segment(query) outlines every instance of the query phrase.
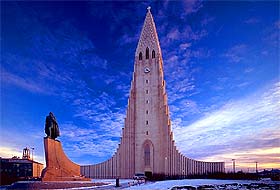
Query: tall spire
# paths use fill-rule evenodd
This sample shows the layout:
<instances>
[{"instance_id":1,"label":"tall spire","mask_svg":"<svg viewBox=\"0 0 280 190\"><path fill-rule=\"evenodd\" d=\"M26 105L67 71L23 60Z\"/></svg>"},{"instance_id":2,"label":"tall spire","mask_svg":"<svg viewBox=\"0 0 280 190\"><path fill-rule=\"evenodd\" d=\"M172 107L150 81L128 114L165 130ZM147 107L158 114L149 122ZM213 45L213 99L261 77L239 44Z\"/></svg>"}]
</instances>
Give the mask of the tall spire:
<instances>
[{"instance_id":1,"label":"tall spire","mask_svg":"<svg viewBox=\"0 0 280 190\"><path fill-rule=\"evenodd\" d=\"M161 50L160 48L156 27L150 9L151 9L150 5L147 9L146 17L144 23L141 33L141 34L137 47L135 56L138 56L140 52L145 52L147 47L151 50L153 50L157 53L161 54Z\"/></svg>"}]
</instances>

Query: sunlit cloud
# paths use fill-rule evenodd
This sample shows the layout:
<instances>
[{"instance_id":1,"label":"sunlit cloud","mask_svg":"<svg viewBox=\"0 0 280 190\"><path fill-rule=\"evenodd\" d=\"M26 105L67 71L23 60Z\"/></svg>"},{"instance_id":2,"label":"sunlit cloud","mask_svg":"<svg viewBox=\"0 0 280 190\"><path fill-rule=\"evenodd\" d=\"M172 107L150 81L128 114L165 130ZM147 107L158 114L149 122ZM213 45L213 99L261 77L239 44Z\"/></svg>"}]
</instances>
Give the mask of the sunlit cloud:
<instances>
[{"instance_id":1,"label":"sunlit cloud","mask_svg":"<svg viewBox=\"0 0 280 190\"><path fill-rule=\"evenodd\" d=\"M21 151L16 148L9 147L5 147L1 146L0 149L0 156L4 158L11 158L15 156L18 157L22 158L22 149ZM37 155L33 155L33 159L36 161L41 162L39 163L45 164L45 162L44 157ZM32 158L32 152L31 154L31 160Z\"/></svg>"},{"instance_id":2,"label":"sunlit cloud","mask_svg":"<svg viewBox=\"0 0 280 190\"><path fill-rule=\"evenodd\" d=\"M212 156L207 157L202 160L209 161L216 161L217 159L224 160L226 163L226 168L228 171L232 171L232 159L235 159L236 167L238 170L243 169L243 171L247 169L247 168L252 169L250 170L255 169L256 165L256 161L257 163L258 169L266 169L279 168L280 166L279 159L280 161L280 148L278 147L274 147L272 148L258 149L254 149L239 151L231 153L228 153Z\"/></svg>"},{"instance_id":3,"label":"sunlit cloud","mask_svg":"<svg viewBox=\"0 0 280 190\"><path fill-rule=\"evenodd\" d=\"M10 158L14 156L20 157L22 156L22 152L17 149L9 147L0 147L0 153L1 157L5 157Z\"/></svg>"},{"instance_id":4,"label":"sunlit cloud","mask_svg":"<svg viewBox=\"0 0 280 190\"><path fill-rule=\"evenodd\" d=\"M218 155L226 155L231 152L231 158L234 158L234 155L245 150L257 156L277 153L280 142L279 143L280 135L279 129L280 117L280 83L276 83L271 86L261 90L243 99L228 102L218 110L213 110L197 121L187 126L182 125L182 120L176 120L176 124L174 128L174 137L179 148L182 152L188 156L203 159L211 157L217 159L223 160L224 158ZM266 159L261 161L266 164Z\"/></svg>"}]
</instances>

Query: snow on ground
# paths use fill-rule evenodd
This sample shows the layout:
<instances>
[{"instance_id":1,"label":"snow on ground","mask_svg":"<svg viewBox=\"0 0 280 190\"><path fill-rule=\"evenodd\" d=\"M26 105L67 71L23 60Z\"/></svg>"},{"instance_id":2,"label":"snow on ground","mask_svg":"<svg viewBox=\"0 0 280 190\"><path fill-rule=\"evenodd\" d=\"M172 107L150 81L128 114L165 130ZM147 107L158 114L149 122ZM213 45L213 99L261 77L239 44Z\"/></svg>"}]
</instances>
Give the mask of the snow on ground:
<instances>
[{"instance_id":1,"label":"snow on ground","mask_svg":"<svg viewBox=\"0 0 280 190\"><path fill-rule=\"evenodd\" d=\"M91 182L97 183L100 182L106 183L113 184L115 185L116 183L116 179L91 179ZM133 182L133 179L118 179L120 180L120 184L128 183Z\"/></svg>"},{"instance_id":2,"label":"snow on ground","mask_svg":"<svg viewBox=\"0 0 280 190\"><path fill-rule=\"evenodd\" d=\"M256 181L242 180L224 180L204 179L184 179L182 180L170 180L154 182L148 182L144 184L137 185L126 188L124 189L131 190L129 189L144 190L150 189L157 190L165 190L170 189L175 186L185 186L187 185L196 187L200 185L213 185L230 184L234 183L245 184L256 183Z\"/></svg>"}]
</instances>

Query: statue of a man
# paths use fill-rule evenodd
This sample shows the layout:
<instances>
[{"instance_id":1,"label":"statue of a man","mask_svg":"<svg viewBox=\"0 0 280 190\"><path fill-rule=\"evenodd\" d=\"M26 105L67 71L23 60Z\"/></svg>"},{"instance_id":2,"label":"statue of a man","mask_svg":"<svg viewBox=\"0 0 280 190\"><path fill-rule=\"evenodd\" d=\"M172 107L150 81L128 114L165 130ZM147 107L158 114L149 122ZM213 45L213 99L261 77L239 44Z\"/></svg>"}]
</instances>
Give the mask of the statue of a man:
<instances>
[{"instance_id":1,"label":"statue of a man","mask_svg":"<svg viewBox=\"0 0 280 190\"><path fill-rule=\"evenodd\" d=\"M54 139L58 137L59 136L60 136L59 132L59 128L55 117L51 111L47 117L46 116L45 128L45 132L47 135L47 137L51 137L49 138Z\"/></svg>"}]
</instances>

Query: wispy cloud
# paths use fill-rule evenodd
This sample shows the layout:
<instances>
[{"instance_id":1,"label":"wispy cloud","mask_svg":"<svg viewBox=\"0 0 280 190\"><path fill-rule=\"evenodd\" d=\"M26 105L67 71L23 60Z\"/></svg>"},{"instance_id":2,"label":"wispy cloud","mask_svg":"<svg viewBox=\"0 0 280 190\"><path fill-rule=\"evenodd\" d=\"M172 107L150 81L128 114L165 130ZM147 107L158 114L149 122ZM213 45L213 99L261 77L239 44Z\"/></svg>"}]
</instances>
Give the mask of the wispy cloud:
<instances>
[{"instance_id":1,"label":"wispy cloud","mask_svg":"<svg viewBox=\"0 0 280 190\"><path fill-rule=\"evenodd\" d=\"M1 82L9 84L14 85L23 89L30 91L30 92L48 94L50 94L54 93L50 90L47 90L44 85L41 85L30 79L25 78L18 76L3 69L1 69Z\"/></svg>"},{"instance_id":2,"label":"wispy cloud","mask_svg":"<svg viewBox=\"0 0 280 190\"><path fill-rule=\"evenodd\" d=\"M253 17L251 18L249 18L244 21L244 23L249 24L256 24L260 22L261 21L257 18Z\"/></svg>"},{"instance_id":3,"label":"wispy cloud","mask_svg":"<svg viewBox=\"0 0 280 190\"><path fill-rule=\"evenodd\" d=\"M210 112L200 119L187 126L182 125L180 121L176 124L177 126L174 130L174 135L177 145L182 152L191 157L195 157L199 159L206 159L212 156L225 154L231 152L234 154L245 149L253 152L254 149L274 148L278 146L280 134L277 130L279 127L280 119L280 83L276 83L268 89L263 89L243 99L228 102L219 109ZM260 160L265 164L266 160Z\"/></svg>"},{"instance_id":4,"label":"wispy cloud","mask_svg":"<svg viewBox=\"0 0 280 190\"><path fill-rule=\"evenodd\" d=\"M240 44L236 45L230 48L223 56L227 58L228 58L229 61L234 63L238 63L243 60L244 60L247 50L247 45L243 44Z\"/></svg>"},{"instance_id":5,"label":"wispy cloud","mask_svg":"<svg viewBox=\"0 0 280 190\"><path fill-rule=\"evenodd\" d=\"M198 30L194 30L188 25L185 26L185 27L180 30L178 28L174 28L170 29L165 37L161 39L163 46L171 45L170 44L171 42L178 41L182 42L183 41L191 42L192 41L197 41L208 35L208 32L204 29Z\"/></svg>"},{"instance_id":6,"label":"wispy cloud","mask_svg":"<svg viewBox=\"0 0 280 190\"><path fill-rule=\"evenodd\" d=\"M206 26L207 25L215 20L215 17L207 15L204 19L201 20L201 24L202 26Z\"/></svg>"},{"instance_id":7,"label":"wispy cloud","mask_svg":"<svg viewBox=\"0 0 280 190\"><path fill-rule=\"evenodd\" d=\"M276 48L279 48L280 35L279 31L280 27L280 20L275 21L272 25L271 25L266 28L265 28L264 32L263 39L262 39L266 44L271 45Z\"/></svg>"},{"instance_id":8,"label":"wispy cloud","mask_svg":"<svg viewBox=\"0 0 280 190\"><path fill-rule=\"evenodd\" d=\"M203 7L202 1L198 0L186 0L188 1L184 1L183 5L184 7L184 11L185 11L182 16L184 15L193 14L191 13L196 13L198 11Z\"/></svg>"},{"instance_id":9,"label":"wispy cloud","mask_svg":"<svg viewBox=\"0 0 280 190\"><path fill-rule=\"evenodd\" d=\"M183 50L187 49L187 48L191 47L191 43L182 43L184 44L180 44L180 49Z\"/></svg>"},{"instance_id":10,"label":"wispy cloud","mask_svg":"<svg viewBox=\"0 0 280 190\"><path fill-rule=\"evenodd\" d=\"M105 122L103 121L104 124L101 126L94 126L100 124L97 122L90 127L85 127L77 126L70 122L68 123L64 123L60 125L61 131L61 136L60 138L63 143L65 151L67 152L69 156L81 164L92 164L99 161L103 161L113 155L117 148L120 139L121 133L120 135L121 129L121 124L117 123L117 121L109 121ZM92 159L88 160L83 159L84 156L88 156L98 158L92 161ZM119 119L123 121L123 116Z\"/></svg>"}]
</instances>

